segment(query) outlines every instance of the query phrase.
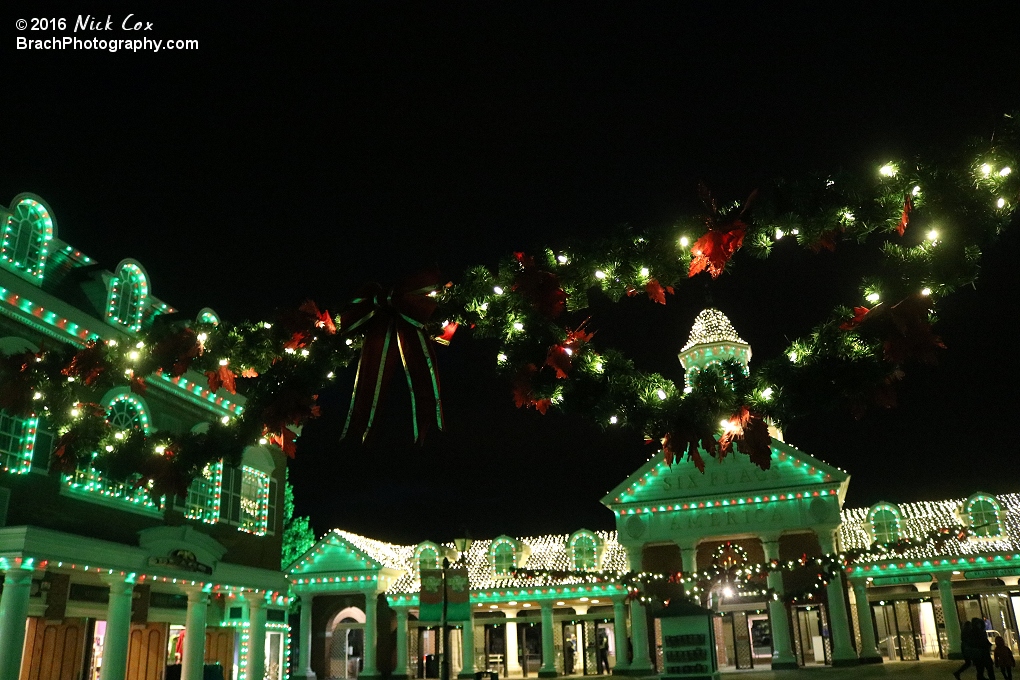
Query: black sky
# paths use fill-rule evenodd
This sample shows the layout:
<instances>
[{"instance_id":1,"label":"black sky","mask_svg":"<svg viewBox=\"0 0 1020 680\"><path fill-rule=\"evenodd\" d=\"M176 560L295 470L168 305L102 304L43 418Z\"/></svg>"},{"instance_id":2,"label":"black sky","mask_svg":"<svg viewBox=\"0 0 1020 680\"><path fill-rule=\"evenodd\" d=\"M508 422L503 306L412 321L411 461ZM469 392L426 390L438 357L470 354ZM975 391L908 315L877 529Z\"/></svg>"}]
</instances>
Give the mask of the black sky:
<instances>
[{"instance_id":1,"label":"black sky","mask_svg":"<svg viewBox=\"0 0 1020 680\"><path fill-rule=\"evenodd\" d=\"M313 298L335 311L363 281L389 282L433 263L453 279L471 263L495 264L505 254L602 234L625 222L637 227L667 224L696 207L696 182L703 179L726 199L739 199L774 177L863 166L993 132L1003 112L1020 108L1020 57L1016 3L808 4L670 3L301 3L215 6L170 2L131 6L93 2L4 9L1 201L27 190L43 196L55 211L60 236L112 269L124 256L139 259L149 272L153 294L191 315L206 305L235 321ZM449 429L419 450L408 445L409 425L395 404L374 447L336 444L345 396L324 394L325 416L309 427L291 469L299 506L320 533L334 525L393 541L446 540L466 528L477 537L612 527L612 518L597 501L651 454L635 439L558 415L519 411L491 369L494 349L464 336L440 356ZM1016 397L1017 235L1011 232L989 251L978 286L947 300L939 330L949 348L939 366L911 368L897 409L864 420L828 418L787 428L789 442L852 473L850 505L1017 490ZM839 302L853 304L857 277L843 252L811 256L784 242L767 263L740 260L735 272L710 285L687 285L663 308L638 299L595 305L597 343L626 347L642 367L681 377L675 356L697 311L709 301L725 311L759 358L772 356ZM14 30L17 17L74 16L83 11L153 21L153 38L198 38L200 50L154 54L16 51Z\"/></svg>"}]
</instances>

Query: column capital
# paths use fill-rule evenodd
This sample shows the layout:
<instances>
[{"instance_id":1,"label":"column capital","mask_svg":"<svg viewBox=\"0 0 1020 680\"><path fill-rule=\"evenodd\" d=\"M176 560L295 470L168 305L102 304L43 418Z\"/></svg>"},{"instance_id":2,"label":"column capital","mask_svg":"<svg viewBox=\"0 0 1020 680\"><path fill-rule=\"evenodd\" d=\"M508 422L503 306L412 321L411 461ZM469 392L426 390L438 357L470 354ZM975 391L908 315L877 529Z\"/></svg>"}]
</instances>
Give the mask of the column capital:
<instances>
[{"instance_id":1,"label":"column capital","mask_svg":"<svg viewBox=\"0 0 1020 680\"><path fill-rule=\"evenodd\" d=\"M190 603L199 603L199 602L207 604L210 602L210 592L211 584L205 584L203 585L184 585L180 586L182 591L187 594L189 604Z\"/></svg>"},{"instance_id":2,"label":"column capital","mask_svg":"<svg viewBox=\"0 0 1020 680\"><path fill-rule=\"evenodd\" d=\"M241 596L251 609L258 609L265 606L265 593L258 591L244 591Z\"/></svg>"},{"instance_id":3,"label":"column capital","mask_svg":"<svg viewBox=\"0 0 1020 680\"><path fill-rule=\"evenodd\" d=\"M760 536L760 539L765 557L768 561L779 560L779 556L780 552L779 547L779 534L766 534Z\"/></svg>"},{"instance_id":4,"label":"column capital","mask_svg":"<svg viewBox=\"0 0 1020 680\"><path fill-rule=\"evenodd\" d=\"M109 574L101 575L100 578L104 583L110 587L111 593L122 594L130 592L134 588L136 575L134 573L120 574Z\"/></svg>"},{"instance_id":5,"label":"column capital","mask_svg":"<svg viewBox=\"0 0 1020 680\"><path fill-rule=\"evenodd\" d=\"M814 530L819 541L821 551L825 554L832 554L837 552L837 539L835 527L821 527Z\"/></svg>"},{"instance_id":6,"label":"column capital","mask_svg":"<svg viewBox=\"0 0 1020 680\"><path fill-rule=\"evenodd\" d=\"M34 570L18 568L12 568L4 572L0 581L5 584L18 585L29 583L34 575Z\"/></svg>"},{"instance_id":7,"label":"column capital","mask_svg":"<svg viewBox=\"0 0 1020 680\"><path fill-rule=\"evenodd\" d=\"M520 609L503 609L504 615L505 613L506 618L515 618L520 611ZM474 613L473 609L471 613L473 619Z\"/></svg>"},{"instance_id":8,"label":"column capital","mask_svg":"<svg viewBox=\"0 0 1020 680\"><path fill-rule=\"evenodd\" d=\"M554 606L553 600L544 600L540 602L540 606L542 610L552 610Z\"/></svg>"}]
</instances>

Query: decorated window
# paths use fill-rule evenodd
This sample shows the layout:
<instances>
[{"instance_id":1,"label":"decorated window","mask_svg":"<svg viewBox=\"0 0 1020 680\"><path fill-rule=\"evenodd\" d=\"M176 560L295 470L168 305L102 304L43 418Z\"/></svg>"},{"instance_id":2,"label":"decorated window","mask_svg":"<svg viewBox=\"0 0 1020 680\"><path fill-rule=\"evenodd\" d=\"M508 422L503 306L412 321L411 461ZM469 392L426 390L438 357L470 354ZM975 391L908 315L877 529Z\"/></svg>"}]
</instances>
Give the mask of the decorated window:
<instances>
[{"instance_id":1,"label":"decorated window","mask_svg":"<svg viewBox=\"0 0 1020 680\"><path fill-rule=\"evenodd\" d=\"M966 519L974 536L985 538L995 538L1001 536L1000 510L998 502L992 497L984 494L977 494L966 501L965 509Z\"/></svg>"},{"instance_id":2,"label":"decorated window","mask_svg":"<svg viewBox=\"0 0 1020 680\"><path fill-rule=\"evenodd\" d=\"M19 418L0 410L0 471L7 471L20 474L30 471L38 426L38 418Z\"/></svg>"},{"instance_id":3,"label":"decorated window","mask_svg":"<svg viewBox=\"0 0 1020 680\"><path fill-rule=\"evenodd\" d=\"M440 568L439 559L439 549L435 544L429 543L423 543L416 548L415 555L415 562L418 568L419 573L424 570L434 570Z\"/></svg>"},{"instance_id":4,"label":"decorated window","mask_svg":"<svg viewBox=\"0 0 1020 680\"><path fill-rule=\"evenodd\" d=\"M109 280L107 311L107 317L110 322L124 327L131 331L137 332L141 328L144 311L148 296L147 277L139 264L128 261L121 264L118 268L116 274Z\"/></svg>"},{"instance_id":5,"label":"decorated window","mask_svg":"<svg viewBox=\"0 0 1020 680\"><path fill-rule=\"evenodd\" d=\"M221 498L220 520L237 526L239 530L258 535L266 535L268 527L270 476L266 473L252 467L245 465L240 468L229 466L223 466Z\"/></svg>"},{"instance_id":6,"label":"decorated window","mask_svg":"<svg viewBox=\"0 0 1020 680\"><path fill-rule=\"evenodd\" d=\"M38 201L31 198L23 198L13 208L5 223L0 246L0 258L11 268L38 282L42 281L50 246L54 233L53 221L46 207Z\"/></svg>"},{"instance_id":7,"label":"decorated window","mask_svg":"<svg viewBox=\"0 0 1020 680\"><path fill-rule=\"evenodd\" d=\"M129 431L127 430L149 432L149 421L147 410L141 401L136 395L129 393L123 393L112 398L107 408L107 420L115 430Z\"/></svg>"},{"instance_id":8,"label":"decorated window","mask_svg":"<svg viewBox=\"0 0 1020 680\"><path fill-rule=\"evenodd\" d=\"M568 546L573 569L589 571L598 568L600 542L597 536L588 530L580 530L570 537Z\"/></svg>"},{"instance_id":9,"label":"decorated window","mask_svg":"<svg viewBox=\"0 0 1020 680\"><path fill-rule=\"evenodd\" d=\"M517 566L517 553L518 551L516 541L507 537L502 537L495 539L490 547L490 558L492 562L493 571L496 576L509 576Z\"/></svg>"},{"instance_id":10,"label":"decorated window","mask_svg":"<svg viewBox=\"0 0 1020 680\"><path fill-rule=\"evenodd\" d=\"M201 474L194 479L189 487L188 494L184 508L184 513L188 518L212 524L219 521L222 477L223 477L223 465L221 461L213 464L206 465Z\"/></svg>"},{"instance_id":11,"label":"decorated window","mask_svg":"<svg viewBox=\"0 0 1020 680\"><path fill-rule=\"evenodd\" d=\"M900 528L900 513L896 506L886 503L881 503L871 509L868 516L871 532L872 542L876 544L888 544L898 541L901 535Z\"/></svg>"},{"instance_id":12,"label":"decorated window","mask_svg":"<svg viewBox=\"0 0 1020 680\"><path fill-rule=\"evenodd\" d=\"M64 475L63 481L72 492L87 494L90 499L98 499L121 506L125 506L144 513L159 514L165 498L161 498L155 503L147 490L134 481L116 482L107 479L89 463L81 466L72 475ZM148 410L143 400L132 392L120 391L107 394L102 403L106 404L107 420L117 432L141 431L148 434L150 427Z\"/></svg>"}]
</instances>

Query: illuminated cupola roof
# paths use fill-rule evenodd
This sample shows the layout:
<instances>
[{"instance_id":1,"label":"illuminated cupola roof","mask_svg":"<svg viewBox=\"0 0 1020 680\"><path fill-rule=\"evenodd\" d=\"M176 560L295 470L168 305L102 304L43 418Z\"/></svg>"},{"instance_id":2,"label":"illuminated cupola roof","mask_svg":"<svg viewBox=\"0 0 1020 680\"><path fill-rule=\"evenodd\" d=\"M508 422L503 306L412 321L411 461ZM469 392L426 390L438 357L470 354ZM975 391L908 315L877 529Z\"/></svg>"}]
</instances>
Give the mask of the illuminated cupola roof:
<instances>
[{"instance_id":1,"label":"illuminated cupola roof","mask_svg":"<svg viewBox=\"0 0 1020 680\"><path fill-rule=\"evenodd\" d=\"M719 364L727 360L733 360L742 365L746 373L751 356L751 348L738 334L727 317L717 309L708 308L700 312L696 318L687 342L679 353L679 359L685 370L685 380L689 386L694 375L710 365Z\"/></svg>"}]
</instances>

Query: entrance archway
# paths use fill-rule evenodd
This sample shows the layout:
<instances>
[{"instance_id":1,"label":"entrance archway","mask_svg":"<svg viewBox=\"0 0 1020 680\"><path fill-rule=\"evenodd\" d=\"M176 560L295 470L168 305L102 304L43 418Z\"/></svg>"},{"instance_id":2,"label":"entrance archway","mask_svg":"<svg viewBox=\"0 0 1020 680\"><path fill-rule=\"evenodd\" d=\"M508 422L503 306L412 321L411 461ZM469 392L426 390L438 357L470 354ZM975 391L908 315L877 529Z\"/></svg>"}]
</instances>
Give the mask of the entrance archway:
<instances>
[{"instance_id":1,"label":"entrance archway","mask_svg":"<svg viewBox=\"0 0 1020 680\"><path fill-rule=\"evenodd\" d=\"M327 626L327 634L330 638L327 647L326 671L328 680L352 680L358 677L363 661L365 612L357 607L347 607L334 615Z\"/></svg>"}]
</instances>

